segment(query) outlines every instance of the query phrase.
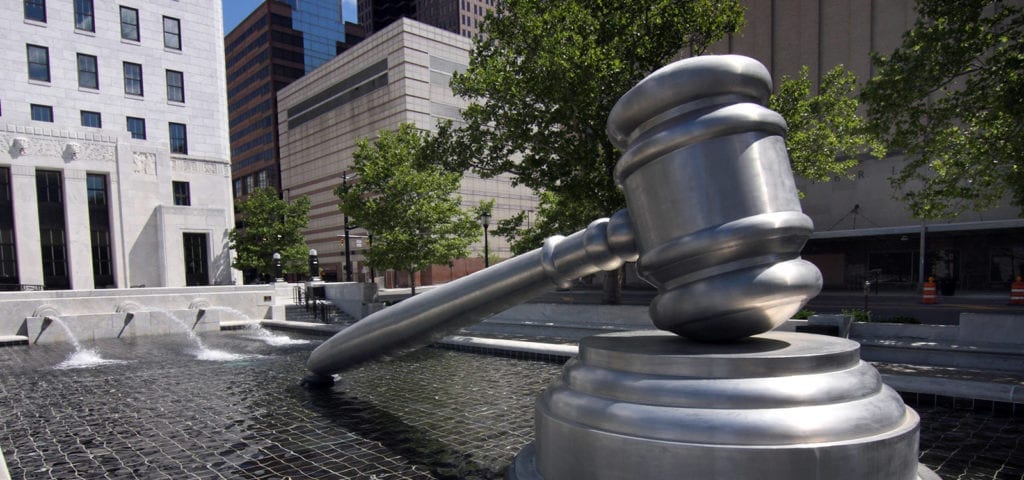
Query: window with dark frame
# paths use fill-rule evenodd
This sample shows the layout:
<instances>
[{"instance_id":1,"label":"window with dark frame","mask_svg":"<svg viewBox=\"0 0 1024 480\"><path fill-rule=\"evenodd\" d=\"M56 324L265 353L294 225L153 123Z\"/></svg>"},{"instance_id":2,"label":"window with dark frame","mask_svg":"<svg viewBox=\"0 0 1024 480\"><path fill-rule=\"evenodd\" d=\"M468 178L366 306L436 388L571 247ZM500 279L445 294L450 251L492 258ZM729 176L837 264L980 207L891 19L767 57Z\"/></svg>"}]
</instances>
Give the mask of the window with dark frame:
<instances>
[{"instance_id":1,"label":"window with dark frame","mask_svg":"<svg viewBox=\"0 0 1024 480\"><path fill-rule=\"evenodd\" d=\"M95 31L93 0L74 0L74 6L75 28L78 30L82 30L91 32Z\"/></svg>"},{"instance_id":2,"label":"window with dark frame","mask_svg":"<svg viewBox=\"0 0 1024 480\"><path fill-rule=\"evenodd\" d=\"M133 8L121 6L120 11L121 38L127 40L140 41L140 34L138 10Z\"/></svg>"},{"instance_id":3,"label":"window with dark frame","mask_svg":"<svg viewBox=\"0 0 1024 480\"><path fill-rule=\"evenodd\" d=\"M99 288L116 286L112 266L112 253L110 237L110 214L108 205L107 176L103 174L90 174L87 177L88 206L92 255L93 277L94 287Z\"/></svg>"},{"instance_id":4,"label":"window with dark frame","mask_svg":"<svg viewBox=\"0 0 1024 480\"><path fill-rule=\"evenodd\" d=\"M80 88L98 89L98 65L97 58L92 55L82 54L77 54L78 76L78 84Z\"/></svg>"},{"instance_id":5,"label":"window with dark frame","mask_svg":"<svg viewBox=\"0 0 1024 480\"><path fill-rule=\"evenodd\" d=\"M27 49L28 69L29 79L39 81L50 82L49 52L47 47L28 44Z\"/></svg>"},{"instance_id":6,"label":"window with dark frame","mask_svg":"<svg viewBox=\"0 0 1024 480\"><path fill-rule=\"evenodd\" d=\"M12 202L10 168L6 166L0 166L0 284L9 285L16 285L20 283L19 279L14 230L14 215Z\"/></svg>"},{"instance_id":7,"label":"window with dark frame","mask_svg":"<svg viewBox=\"0 0 1024 480\"><path fill-rule=\"evenodd\" d=\"M177 50L181 50L180 20L175 18L163 16L164 45L165 47Z\"/></svg>"},{"instance_id":8,"label":"window with dark frame","mask_svg":"<svg viewBox=\"0 0 1024 480\"><path fill-rule=\"evenodd\" d=\"M36 170L36 189L44 288L48 290L53 289L70 289L70 279L68 275L67 248L65 225L65 204L63 194L63 184L62 173L58 171Z\"/></svg>"},{"instance_id":9,"label":"window with dark frame","mask_svg":"<svg viewBox=\"0 0 1024 480\"><path fill-rule=\"evenodd\" d=\"M126 117L127 129L130 132L133 139L146 139L146 126L145 119L134 117Z\"/></svg>"},{"instance_id":10,"label":"window with dark frame","mask_svg":"<svg viewBox=\"0 0 1024 480\"><path fill-rule=\"evenodd\" d=\"M168 101L180 102L185 103L184 87L183 72L171 70L166 70L167 97Z\"/></svg>"},{"instance_id":11,"label":"window with dark frame","mask_svg":"<svg viewBox=\"0 0 1024 480\"><path fill-rule=\"evenodd\" d=\"M99 112L90 111L86 111L82 110L81 113L81 125L84 127L98 128L102 128L101 115Z\"/></svg>"},{"instance_id":12,"label":"window with dark frame","mask_svg":"<svg viewBox=\"0 0 1024 480\"><path fill-rule=\"evenodd\" d=\"M172 184L174 205L179 206L190 206L190 187L189 182L179 181L173 181Z\"/></svg>"},{"instance_id":13,"label":"window with dark frame","mask_svg":"<svg viewBox=\"0 0 1024 480\"><path fill-rule=\"evenodd\" d=\"M184 154L188 154L187 139L187 129L185 124L169 122L170 149L171 153Z\"/></svg>"},{"instance_id":14,"label":"window with dark frame","mask_svg":"<svg viewBox=\"0 0 1024 480\"><path fill-rule=\"evenodd\" d=\"M125 94L132 95L143 96L143 82L142 65L129 62L123 62L124 82L124 86Z\"/></svg>"},{"instance_id":15,"label":"window with dark frame","mask_svg":"<svg viewBox=\"0 0 1024 480\"><path fill-rule=\"evenodd\" d=\"M45 0L24 0L24 19L42 22L47 22L46 13L46 5Z\"/></svg>"},{"instance_id":16,"label":"window with dark frame","mask_svg":"<svg viewBox=\"0 0 1024 480\"><path fill-rule=\"evenodd\" d=\"M52 123L54 121L53 116L53 110L51 106L31 104L31 119L35 121L50 122Z\"/></svg>"}]
</instances>

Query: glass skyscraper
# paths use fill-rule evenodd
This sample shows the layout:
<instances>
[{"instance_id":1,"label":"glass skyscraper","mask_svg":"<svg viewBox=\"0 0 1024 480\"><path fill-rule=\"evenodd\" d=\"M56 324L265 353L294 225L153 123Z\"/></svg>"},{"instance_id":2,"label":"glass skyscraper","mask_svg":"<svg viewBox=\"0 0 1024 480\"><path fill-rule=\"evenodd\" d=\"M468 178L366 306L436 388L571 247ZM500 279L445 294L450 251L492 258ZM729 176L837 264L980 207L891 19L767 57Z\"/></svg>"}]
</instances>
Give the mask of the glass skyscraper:
<instances>
[{"instance_id":1,"label":"glass skyscraper","mask_svg":"<svg viewBox=\"0 0 1024 480\"><path fill-rule=\"evenodd\" d=\"M225 58L227 75L233 188L236 202L258 188L272 188L280 192L280 155L276 128L278 119L276 95L279 90L324 64L363 38L363 29L357 24L345 21L342 0L266 0L225 37Z\"/></svg>"}]
</instances>

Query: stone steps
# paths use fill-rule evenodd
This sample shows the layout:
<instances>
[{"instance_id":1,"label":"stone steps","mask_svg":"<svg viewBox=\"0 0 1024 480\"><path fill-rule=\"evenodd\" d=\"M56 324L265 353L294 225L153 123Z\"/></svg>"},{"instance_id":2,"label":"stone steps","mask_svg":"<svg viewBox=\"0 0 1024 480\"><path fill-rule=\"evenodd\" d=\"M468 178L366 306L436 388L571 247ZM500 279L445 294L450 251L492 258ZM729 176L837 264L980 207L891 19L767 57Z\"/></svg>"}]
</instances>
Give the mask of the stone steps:
<instances>
[{"instance_id":1,"label":"stone steps","mask_svg":"<svg viewBox=\"0 0 1024 480\"><path fill-rule=\"evenodd\" d=\"M285 308L285 316L286 320L294 322L324 323L335 324L350 324L355 322L355 319L328 302L326 305L326 322L324 321L319 309L314 311L312 307L307 311L304 305L287 305Z\"/></svg>"}]
</instances>

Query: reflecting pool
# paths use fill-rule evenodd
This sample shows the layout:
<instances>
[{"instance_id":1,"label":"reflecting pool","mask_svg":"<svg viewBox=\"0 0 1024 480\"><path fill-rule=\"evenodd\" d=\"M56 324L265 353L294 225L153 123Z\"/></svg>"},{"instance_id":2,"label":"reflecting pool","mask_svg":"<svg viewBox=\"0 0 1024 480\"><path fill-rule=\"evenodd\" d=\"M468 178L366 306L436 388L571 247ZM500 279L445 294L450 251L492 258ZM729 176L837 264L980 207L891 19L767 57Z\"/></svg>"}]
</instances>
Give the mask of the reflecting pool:
<instances>
[{"instance_id":1,"label":"reflecting pool","mask_svg":"<svg viewBox=\"0 0 1024 480\"><path fill-rule=\"evenodd\" d=\"M516 453L533 437L533 399L561 369L561 365L428 348L388 362L371 364L343 375L331 391L308 391L298 385L308 353L321 341L272 345L246 330L201 335L206 348L233 354L209 360L198 354L185 335L82 342L111 362L87 368L57 368L73 351L68 344L0 348L0 443L13 479L123 478L128 479L236 478L471 479L500 478ZM933 407L922 409L922 460L945 478L1024 478L1024 428L1020 419Z\"/></svg>"}]
</instances>

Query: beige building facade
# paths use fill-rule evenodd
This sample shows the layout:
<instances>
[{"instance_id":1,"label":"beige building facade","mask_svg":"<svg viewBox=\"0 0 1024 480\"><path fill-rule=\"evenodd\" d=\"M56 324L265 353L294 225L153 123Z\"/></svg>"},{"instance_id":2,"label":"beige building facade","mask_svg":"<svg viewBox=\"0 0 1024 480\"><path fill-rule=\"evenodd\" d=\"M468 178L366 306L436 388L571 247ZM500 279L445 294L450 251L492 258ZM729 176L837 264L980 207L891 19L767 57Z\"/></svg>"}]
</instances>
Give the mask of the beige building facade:
<instances>
[{"instance_id":1,"label":"beige building facade","mask_svg":"<svg viewBox=\"0 0 1024 480\"><path fill-rule=\"evenodd\" d=\"M343 174L352 172L352 157L359 139L376 137L381 129L395 130L402 122L411 122L421 129L433 131L440 120L458 120L466 102L454 96L448 85L452 73L467 68L471 39L403 17L279 92L278 100L282 190L286 199L302 195L311 199L310 223L305 235L307 243L318 252L321 267L328 278L343 279L345 250L341 241L344 230L344 219L333 191L342 181ZM485 180L467 173L459 192L465 210L474 207L482 201L494 199L496 203L491 226L497 221L524 211L530 213L536 209L537 197L530 189L513 186L508 176ZM367 247L369 231L355 229L350 231L349 252L356 278L363 272L360 252ZM511 251L503 238L490 236L489 250L493 256L508 257ZM481 240L472 247L474 257L483 254L483 231L481 227Z\"/></svg>"},{"instance_id":2,"label":"beige building facade","mask_svg":"<svg viewBox=\"0 0 1024 480\"><path fill-rule=\"evenodd\" d=\"M910 290L920 288L921 281L933 275L949 295L958 290L1007 292L1011 281L1024 270L1024 219L1005 201L997 208L937 221L916 220L905 205L896 199L888 179L902 168L903 159L897 156L881 159L865 159L852 173L853 179L837 179L824 183L812 183L798 179L798 186L805 195L802 207L815 223L815 232L804 251L804 256L817 264L822 271L827 289L861 289L864 281L872 281L875 289ZM901 45L902 35L912 27L916 19L913 0L745 0L747 24L741 32L716 45L712 53L738 53L756 58L769 68L777 86L784 76L794 77L805 64L815 87L822 76L836 65L843 65L854 73L862 84L874 74L869 53L889 54Z\"/></svg>"}]
</instances>

